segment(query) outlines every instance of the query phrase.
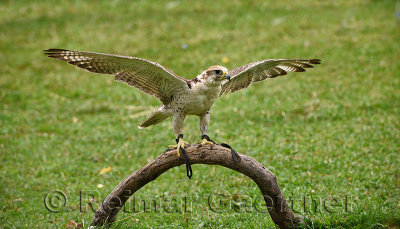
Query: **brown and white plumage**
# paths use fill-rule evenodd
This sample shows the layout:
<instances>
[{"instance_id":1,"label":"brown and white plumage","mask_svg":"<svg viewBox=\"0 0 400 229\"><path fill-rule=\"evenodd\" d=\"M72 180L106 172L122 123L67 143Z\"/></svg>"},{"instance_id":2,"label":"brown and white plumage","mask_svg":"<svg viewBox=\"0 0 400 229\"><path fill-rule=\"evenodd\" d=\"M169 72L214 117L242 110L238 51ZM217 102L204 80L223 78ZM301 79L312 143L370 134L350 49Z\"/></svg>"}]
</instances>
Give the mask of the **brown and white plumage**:
<instances>
[{"instance_id":1,"label":"brown and white plumage","mask_svg":"<svg viewBox=\"0 0 400 229\"><path fill-rule=\"evenodd\" d=\"M231 76L231 80L223 84L221 94L225 93L225 94L234 92L248 87L251 83L258 82L264 80L268 78L274 78L278 76L285 75L289 72L301 72L305 71L305 68L313 68L312 64L320 64L320 59L268 59L260 61L247 64L229 71L229 75Z\"/></svg>"},{"instance_id":2,"label":"brown and white plumage","mask_svg":"<svg viewBox=\"0 0 400 229\"><path fill-rule=\"evenodd\" d=\"M297 72L305 71L305 68L313 68L312 64L319 64L321 60L315 59L269 59L247 64L229 71L224 66L212 66L191 80L184 79L157 63L140 58L90 52L74 51L59 49L47 49L44 53L52 58L60 59L78 67L94 73L110 74L115 76L115 80L123 82L157 98L163 103L155 112L140 125L140 127L147 127L161 122L171 116L173 117L174 134L177 136L178 148L185 146L182 139L184 118L188 115L195 115L200 117L200 128L202 135L207 137L202 139L209 139L206 134L208 128L210 116L210 108L221 95L234 92L248 87L252 83L287 74L288 71Z\"/></svg>"},{"instance_id":3,"label":"brown and white plumage","mask_svg":"<svg viewBox=\"0 0 400 229\"><path fill-rule=\"evenodd\" d=\"M155 97L165 104L169 103L174 94L184 89L188 89L187 80L180 77L173 72L169 70L157 63L146 60L141 58L108 54L90 52L63 50L65 49L49 49L44 51L49 57L54 58L68 62L68 63L91 72L98 73L115 75L115 80L123 82Z\"/></svg>"}]
</instances>

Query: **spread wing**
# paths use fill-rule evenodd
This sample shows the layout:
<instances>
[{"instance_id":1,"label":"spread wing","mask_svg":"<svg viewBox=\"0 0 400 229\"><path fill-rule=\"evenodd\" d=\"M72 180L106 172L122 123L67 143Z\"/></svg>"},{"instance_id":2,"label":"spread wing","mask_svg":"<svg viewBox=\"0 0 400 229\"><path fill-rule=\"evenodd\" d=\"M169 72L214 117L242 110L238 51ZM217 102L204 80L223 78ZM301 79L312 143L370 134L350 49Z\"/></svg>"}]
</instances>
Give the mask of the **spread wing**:
<instances>
[{"instance_id":1,"label":"spread wing","mask_svg":"<svg viewBox=\"0 0 400 229\"><path fill-rule=\"evenodd\" d=\"M115 80L123 82L157 98L164 104L170 103L173 96L176 92L188 89L187 80L180 77L173 72L160 65L160 64L136 57L122 56L107 54L59 49L49 49L44 51L47 56L49 57L65 61L73 65L91 72L98 73L115 75Z\"/></svg>"},{"instance_id":2,"label":"spread wing","mask_svg":"<svg viewBox=\"0 0 400 229\"><path fill-rule=\"evenodd\" d=\"M314 67L310 64L320 64L320 59L268 59L260 61L251 63L234 69L229 72L231 78L230 81L226 81L222 86L221 96L224 92L226 94L234 92L248 87L251 83L258 82L264 80L268 78L274 78L278 76L285 75L289 72L301 72L305 71L305 68L310 68Z\"/></svg>"}]
</instances>

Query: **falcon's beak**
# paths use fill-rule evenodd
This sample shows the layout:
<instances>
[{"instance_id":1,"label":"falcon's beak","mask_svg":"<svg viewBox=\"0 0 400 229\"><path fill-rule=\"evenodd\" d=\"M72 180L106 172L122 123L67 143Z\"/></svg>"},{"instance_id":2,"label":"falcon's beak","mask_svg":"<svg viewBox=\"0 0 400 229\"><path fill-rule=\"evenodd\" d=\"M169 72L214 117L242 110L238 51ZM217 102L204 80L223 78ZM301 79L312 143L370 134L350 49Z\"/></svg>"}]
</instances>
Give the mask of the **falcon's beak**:
<instances>
[{"instance_id":1,"label":"falcon's beak","mask_svg":"<svg viewBox=\"0 0 400 229\"><path fill-rule=\"evenodd\" d=\"M230 78L231 78L229 74L227 74L223 77L226 79L230 80Z\"/></svg>"}]
</instances>

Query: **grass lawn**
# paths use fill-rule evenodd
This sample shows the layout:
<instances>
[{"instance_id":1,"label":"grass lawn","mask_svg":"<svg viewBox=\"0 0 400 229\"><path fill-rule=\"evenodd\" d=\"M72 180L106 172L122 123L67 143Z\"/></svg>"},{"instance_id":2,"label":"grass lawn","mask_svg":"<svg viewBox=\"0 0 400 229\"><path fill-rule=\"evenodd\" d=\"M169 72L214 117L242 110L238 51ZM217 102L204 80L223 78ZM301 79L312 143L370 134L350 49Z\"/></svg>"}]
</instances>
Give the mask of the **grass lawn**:
<instances>
[{"instance_id":1,"label":"grass lawn","mask_svg":"<svg viewBox=\"0 0 400 229\"><path fill-rule=\"evenodd\" d=\"M253 157L276 174L280 187L297 213L309 217L312 228L399 228L400 222L400 155L400 16L396 17L396 1L382 0L292 1L131 1L14 1L2 0L0 7L0 227L11 228L31 227L48 228L62 228L74 222L87 227L94 214L87 203L92 199L94 208L124 178L156 157L174 142L171 119L149 129L139 130L136 126L160 104L156 99L124 84L115 82L110 76L92 74L44 56L42 49L60 48L135 56L155 61L187 78L192 78L211 65L224 65L230 69L254 61L270 58L320 58L323 64L304 73L293 73L257 84L245 90L223 97L213 105L209 134L216 142L227 142L238 151ZM194 177L190 180L186 178L185 166L174 168L137 192L125 211L119 214L116 228L265 228L274 226L261 200L261 193L250 178L218 166L194 165ZM200 140L197 117L190 116L185 122L185 140L194 143ZM64 193L67 199L64 207L62 198L54 197L56 189ZM49 193L47 207L56 212L45 209L44 198ZM398 16L400 4L397 0Z\"/></svg>"}]
</instances>

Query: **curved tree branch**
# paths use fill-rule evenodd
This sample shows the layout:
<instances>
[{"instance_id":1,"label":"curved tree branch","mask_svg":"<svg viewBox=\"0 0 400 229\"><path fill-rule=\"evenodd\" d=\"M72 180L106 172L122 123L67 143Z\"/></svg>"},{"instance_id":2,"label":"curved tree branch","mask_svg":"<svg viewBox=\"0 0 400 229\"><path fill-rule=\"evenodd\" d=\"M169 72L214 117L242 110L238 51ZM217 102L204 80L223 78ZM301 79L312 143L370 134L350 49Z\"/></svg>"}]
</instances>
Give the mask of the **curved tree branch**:
<instances>
[{"instance_id":1,"label":"curved tree branch","mask_svg":"<svg viewBox=\"0 0 400 229\"><path fill-rule=\"evenodd\" d=\"M243 154L239 154L241 158L240 163L233 159L230 149L217 145L191 145L185 148L188 156L192 164L201 164L220 165L231 169L241 173L249 177L257 184L261 191L269 211L271 217L275 224L281 228L289 228L304 225L303 216L295 215L288 205L277 183L276 176L258 162L252 158ZM105 199L96 211L93 219L90 225L99 226L113 223L116 219L118 213L128 198L143 186L152 181L168 170L174 167L185 163L183 159L177 157L175 148L172 150L168 150L159 156L152 162L137 170L131 174L114 189Z\"/></svg>"}]
</instances>

